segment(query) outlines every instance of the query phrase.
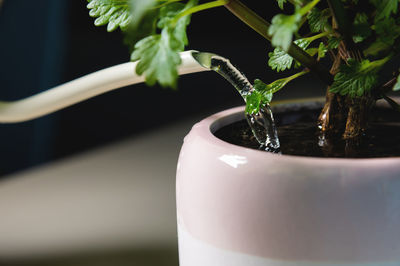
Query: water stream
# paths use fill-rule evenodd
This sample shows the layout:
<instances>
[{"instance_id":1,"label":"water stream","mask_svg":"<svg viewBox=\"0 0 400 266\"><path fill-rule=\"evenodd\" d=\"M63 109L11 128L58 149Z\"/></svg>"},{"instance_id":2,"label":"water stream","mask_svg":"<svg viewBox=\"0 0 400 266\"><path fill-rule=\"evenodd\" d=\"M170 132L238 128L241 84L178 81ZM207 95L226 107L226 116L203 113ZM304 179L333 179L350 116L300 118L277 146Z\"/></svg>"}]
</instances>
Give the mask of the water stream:
<instances>
[{"instance_id":1,"label":"water stream","mask_svg":"<svg viewBox=\"0 0 400 266\"><path fill-rule=\"evenodd\" d=\"M251 94L254 90L252 85L245 76L245 75L238 70L235 66L231 64L229 60L216 54L193 51L192 54L198 63L204 67L213 70L222 76L231 83L240 94L245 102L247 96ZM260 148L270 152L278 153L280 150L280 144L272 112L269 104L265 104L257 114L246 114L246 119L252 131L254 136L260 144Z\"/></svg>"}]
</instances>

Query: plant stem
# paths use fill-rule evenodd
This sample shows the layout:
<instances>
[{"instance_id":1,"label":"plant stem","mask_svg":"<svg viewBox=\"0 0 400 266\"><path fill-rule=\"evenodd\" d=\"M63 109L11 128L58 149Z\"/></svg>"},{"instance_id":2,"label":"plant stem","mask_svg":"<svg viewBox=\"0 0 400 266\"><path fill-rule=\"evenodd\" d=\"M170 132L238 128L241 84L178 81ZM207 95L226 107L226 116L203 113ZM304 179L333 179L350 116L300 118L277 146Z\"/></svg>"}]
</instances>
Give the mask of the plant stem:
<instances>
[{"instance_id":1,"label":"plant stem","mask_svg":"<svg viewBox=\"0 0 400 266\"><path fill-rule=\"evenodd\" d=\"M266 39L270 41L272 37L268 33L268 29L270 24L253 11L246 6L238 0L230 0L225 6L229 11L262 36ZM304 66L308 68L318 76L318 77L329 85L334 81L332 75L311 56L302 49L293 43L292 43L287 53L302 64Z\"/></svg>"},{"instance_id":2,"label":"plant stem","mask_svg":"<svg viewBox=\"0 0 400 266\"><path fill-rule=\"evenodd\" d=\"M294 75L288 77L287 79L290 81L291 81L296 78L304 75L310 72L308 71L303 71L299 72L295 74L292 74Z\"/></svg>"},{"instance_id":3,"label":"plant stem","mask_svg":"<svg viewBox=\"0 0 400 266\"><path fill-rule=\"evenodd\" d=\"M182 1L183 0L169 0L169 1L162 3L153 7L153 9L157 9L167 5L171 3L178 2Z\"/></svg>"},{"instance_id":4,"label":"plant stem","mask_svg":"<svg viewBox=\"0 0 400 266\"><path fill-rule=\"evenodd\" d=\"M197 5L186 10L175 17L172 23L174 24L181 18L188 15L201 11L208 9L214 8L216 7L223 6L229 2L229 0L215 0L217 1L208 2L203 4Z\"/></svg>"},{"instance_id":5,"label":"plant stem","mask_svg":"<svg viewBox=\"0 0 400 266\"><path fill-rule=\"evenodd\" d=\"M266 21L257 14L242 3L240 1L236 0L230 0L225 6L229 11L258 33L266 39L270 41L271 41L271 37L268 33L268 28L269 30L270 23Z\"/></svg>"},{"instance_id":6,"label":"plant stem","mask_svg":"<svg viewBox=\"0 0 400 266\"><path fill-rule=\"evenodd\" d=\"M314 73L323 81L327 84L329 85L333 83L333 76L321 65L312 57L302 49L298 46L294 44L293 44L289 47L288 54L290 55L295 59L301 63L303 65L308 68Z\"/></svg>"},{"instance_id":7,"label":"plant stem","mask_svg":"<svg viewBox=\"0 0 400 266\"><path fill-rule=\"evenodd\" d=\"M351 29L352 29L351 25L348 20L348 17L341 1L342 0L327 0L330 9L331 9L333 16L336 21L338 27L338 31L342 34L345 39L346 40L351 39Z\"/></svg>"},{"instance_id":8,"label":"plant stem","mask_svg":"<svg viewBox=\"0 0 400 266\"><path fill-rule=\"evenodd\" d=\"M344 41L345 47L348 51L350 56L360 61L363 59L363 54L361 50L357 46L354 42L352 36L352 23L348 20L349 17L345 9L341 0L327 0L329 7L330 8L337 25L338 31L343 37Z\"/></svg>"},{"instance_id":9,"label":"plant stem","mask_svg":"<svg viewBox=\"0 0 400 266\"><path fill-rule=\"evenodd\" d=\"M318 34L305 38L306 39L311 42L313 42L313 41L326 36L330 34L329 32L323 32Z\"/></svg>"},{"instance_id":10,"label":"plant stem","mask_svg":"<svg viewBox=\"0 0 400 266\"><path fill-rule=\"evenodd\" d=\"M305 6L300 9L299 12L302 16L306 15L315 5L319 3L320 0L313 0L313 1L309 3Z\"/></svg>"}]
</instances>

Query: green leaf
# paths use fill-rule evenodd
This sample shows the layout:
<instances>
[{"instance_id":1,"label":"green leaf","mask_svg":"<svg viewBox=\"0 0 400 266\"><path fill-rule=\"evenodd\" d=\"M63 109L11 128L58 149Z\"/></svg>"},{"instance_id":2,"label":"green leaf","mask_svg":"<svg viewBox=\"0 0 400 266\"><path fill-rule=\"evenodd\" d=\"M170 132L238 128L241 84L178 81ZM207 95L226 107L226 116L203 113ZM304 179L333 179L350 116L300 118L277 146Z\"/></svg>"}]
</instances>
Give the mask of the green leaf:
<instances>
[{"instance_id":1,"label":"green leaf","mask_svg":"<svg viewBox=\"0 0 400 266\"><path fill-rule=\"evenodd\" d=\"M375 25L372 26L372 28L375 32L377 37L375 41L366 49L364 51L364 55L371 55L375 56L384 51L391 50L395 41L400 35L400 26L397 24L395 19L391 17L383 20L377 21Z\"/></svg>"},{"instance_id":2,"label":"green leaf","mask_svg":"<svg viewBox=\"0 0 400 266\"><path fill-rule=\"evenodd\" d=\"M88 0L87 8L90 9L89 15L93 17L97 17L94 23L97 26L108 24L107 27L107 31L111 32L120 27L123 31L128 26L131 21L132 17L131 18L129 7L128 0Z\"/></svg>"},{"instance_id":3,"label":"green leaf","mask_svg":"<svg viewBox=\"0 0 400 266\"><path fill-rule=\"evenodd\" d=\"M375 56L379 54L381 52L387 50L391 48L391 45L388 44L380 41L378 40L377 40L371 44L368 48L363 51L364 55L369 56Z\"/></svg>"},{"instance_id":4,"label":"green leaf","mask_svg":"<svg viewBox=\"0 0 400 266\"><path fill-rule=\"evenodd\" d=\"M328 24L328 20L331 15L330 9L325 9L321 12L318 8L314 7L308 14L307 17L309 25L311 32L319 32L323 31Z\"/></svg>"},{"instance_id":5,"label":"green leaf","mask_svg":"<svg viewBox=\"0 0 400 266\"><path fill-rule=\"evenodd\" d=\"M259 112L260 108L267 104L271 102L273 94L268 85L264 83L260 80L256 79L253 86L254 89L251 94L247 95L246 98L246 106L245 110L247 114L254 114Z\"/></svg>"},{"instance_id":6,"label":"green leaf","mask_svg":"<svg viewBox=\"0 0 400 266\"><path fill-rule=\"evenodd\" d=\"M395 14L397 13L398 5L398 0L370 0L371 3L375 6L377 10L376 12L375 21L378 21L387 18L389 18L392 13Z\"/></svg>"},{"instance_id":7,"label":"green leaf","mask_svg":"<svg viewBox=\"0 0 400 266\"><path fill-rule=\"evenodd\" d=\"M320 42L318 49L318 59L325 57L326 53L328 50L328 48L323 44L325 43Z\"/></svg>"},{"instance_id":8,"label":"green leaf","mask_svg":"<svg viewBox=\"0 0 400 266\"><path fill-rule=\"evenodd\" d=\"M392 49L395 41L400 35L400 27L392 17L378 21L372 27L376 34L377 38L368 48L364 50L364 55L371 55L375 56L384 51Z\"/></svg>"},{"instance_id":9,"label":"green leaf","mask_svg":"<svg viewBox=\"0 0 400 266\"><path fill-rule=\"evenodd\" d=\"M282 78L284 79L279 79L267 85L269 90L273 93L277 92L278 91L284 87L290 80L286 78Z\"/></svg>"},{"instance_id":10,"label":"green leaf","mask_svg":"<svg viewBox=\"0 0 400 266\"><path fill-rule=\"evenodd\" d=\"M254 90L259 92L262 94L262 98L263 102L268 103L269 103L272 101L273 93L270 86L258 79L257 78L254 82L253 86Z\"/></svg>"},{"instance_id":11,"label":"green leaf","mask_svg":"<svg viewBox=\"0 0 400 266\"><path fill-rule=\"evenodd\" d=\"M278 4L281 10L282 9L283 11L284 7L284 4L288 1L286 0L277 0Z\"/></svg>"},{"instance_id":12,"label":"green leaf","mask_svg":"<svg viewBox=\"0 0 400 266\"><path fill-rule=\"evenodd\" d=\"M137 28L142 26L141 25L142 20L146 15L147 13L151 12L154 7L158 4L161 4L167 1L163 0L160 1L156 0L129 0L131 8L132 24L132 26Z\"/></svg>"},{"instance_id":13,"label":"green leaf","mask_svg":"<svg viewBox=\"0 0 400 266\"><path fill-rule=\"evenodd\" d=\"M245 112L248 114L253 114L258 113L262 104L262 96L260 92L256 91L255 91L250 94L246 96L246 103Z\"/></svg>"},{"instance_id":14,"label":"green leaf","mask_svg":"<svg viewBox=\"0 0 400 266\"><path fill-rule=\"evenodd\" d=\"M161 34L149 36L141 40L135 45L135 49L131 56L131 60L140 60L136 68L136 71L138 75L144 74L146 78L146 84L152 86L158 81L161 86L176 88L178 74L177 67L181 62L179 54L180 42L175 37L171 29L166 28L162 30Z\"/></svg>"},{"instance_id":15,"label":"green leaf","mask_svg":"<svg viewBox=\"0 0 400 266\"><path fill-rule=\"evenodd\" d=\"M399 91L400 89L400 74L397 78L397 82L396 83L393 87L392 90L395 91Z\"/></svg>"},{"instance_id":16,"label":"green leaf","mask_svg":"<svg viewBox=\"0 0 400 266\"><path fill-rule=\"evenodd\" d=\"M273 82L267 85L267 90L271 92L271 93L275 93L280 90L285 86L291 81L299 77L308 73L308 71L302 71L293 75L280 79L276 80Z\"/></svg>"},{"instance_id":17,"label":"green leaf","mask_svg":"<svg viewBox=\"0 0 400 266\"><path fill-rule=\"evenodd\" d=\"M273 17L271 24L268 30L268 34L272 36L271 44L276 47L278 47L285 51L288 51L292 41L294 33L298 31L299 25L298 25L302 18L301 14L297 13L290 15L279 14Z\"/></svg>"},{"instance_id":18,"label":"green leaf","mask_svg":"<svg viewBox=\"0 0 400 266\"><path fill-rule=\"evenodd\" d=\"M396 38L400 36L400 28L396 23L395 19L391 18L379 21L375 24L375 30L378 37L377 36L377 41L391 45L393 44Z\"/></svg>"},{"instance_id":19,"label":"green leaf","mask_svg":"<svg viewBox=\"0 0 400 266\"><path fill-rule=\"evenodd\" d=\"M278 91L291 81L298 77L308 73L307 71L302 71L291 76L284 78L276 80L270 84L266 84L260 80L256 79L253 86L254 89L251 94L246 97L246 113L253 114L259 112L260 108L266 104L271 102L274 93Z\"/></svg>"},{"instance_id":20,"label":"green leaf","mask_svg":"<svg viewBox=\"0 0 400 266\"><path fill-rule=\"evenodd\" d=\"M292 65L294 59L288 54L279 48L275 48L273 52L268 53L269 58L268 63L268 64L271 68L272 69L277 71L278 72L283 71L287 69L290 69Z\"/></svg>"},{"instance_id":21,"label":"green leaf","mask_svg":"<svg viewBox=\"0 0 400 266\"><path fill-rule=\"evenodd\" d=\"M246 100L246 113L250 114L254 114L259 112L261 107L265 106L265 104L270 103L272 99L273 94L283 88L288 83L296 78L308 73L308 71L302 71L291 76L284 78L276 80L270 84L266 84L257 78L254 82L252 94L247 95Z\"/></svg>"},{"instance_id":22,"label":"green leaf","mask_svg":"<svg viewBox=\"0 0 400 266\"><path fill-rule=\"evenodd\" d=\"M174 28L174 34L177 39L181 41L182 49L188 44L188 39L186 33L186 29L190 22L191 16L185 16L181 18L174 24L174 20L177 15L182 12L196 4L198 2L193 0L188 2L190 3L185 5L181 3L173 3L165 6L161 8L160 13L161 18L158 23L157 26L160 28L170 27Z\"/></svg>"},{"instance_id":23,"label":"green leaf","mask_svg":"<svg viewBox=\"0 0 400 266\"><path fill-rule=\"evenodd\" d=\"M161 7L160 12L160 20L157 25L161 29L161 34L154 34L143 39L136 43L134 51L131 56L131 60L140 60L136 68L136 72L140 75L145 74L147 85L153 85L157 82L162 86L176 88L178 75L177 68L181 61L179 54L187 43L186 31L186 27L190 21L190 15L179 18L177 21L175 19L180 13L197 4L198 0L191 0L185 5L178 3L173 3Z\"/></svg>"},{"instance_id":24,"label":"green leaf","mask_svg":"<svg viewBox=\"0 0 400 266\"><path fill-rule=\"evenodd\" d=\"M354 20L353 27L353 40L356 44L357 43L361 42L371 35L371 31L370 26L368 22L368 16L364 13L357 13Z\"/></svg>"},{"instance_id":25,"label":"green leaf","mask_svg":"<svg viewBox=\"0 0 400 266\"><path fill-rule=\"evenodd\" d=\"M365 60L358 62L352 58L347 61L347 65L341 65L339 73L335 75L333 84L332 85L330 91L334 93L338 93L342 95L348 95L351 97L359 97L370 91L376 84L378 80L377 72L379 68L375 66L374 62L370 62L369 60Z\"/></svg>"},{"instance_id":26,"label":"green leaf","mask_svg":"<svg viewBox=\"0 0 400 266\"><path fill-rule=\"evenodd\" d=\"M269 57L268 64L272 69L277 71L277 72L286 70L291 68L293 63L294 59L280 48L275 48L274 51L269 53L268 55ZM299 39L294 41L294 43L304 50L309 46L311 42L309 40L305 39ZM296 63L295 66L296 67L300 65L299 63Z\"/></svg>"},{"instance_id":27,"label":"green leaf","mask_svg":"<svg viewBox=\"0 0 400 266\"><path fill-rule=\"evenodd\" d=\"M156 23L158 19L159 11L159 9L153 9L152 12L148 12L142 19L140 25L140 27L137 27L131 24L125 29L123 33L124 37L123 41L129 48L131 53L132 52L133 52L135 44L142 39L151 35L157 34L156 33Z\"/></svg>"},{"instance_id":28,"label":"green leaf","mask_svg":"<svg viewBox=\"0 0 400 266\"><path fill-rule=\"evenodd\" d=\"M328 50L330 50L338 48L341 41L341 38L336 37L333 37L329 38L327 42L327 46Z\"/></svg>"}]
</instances>

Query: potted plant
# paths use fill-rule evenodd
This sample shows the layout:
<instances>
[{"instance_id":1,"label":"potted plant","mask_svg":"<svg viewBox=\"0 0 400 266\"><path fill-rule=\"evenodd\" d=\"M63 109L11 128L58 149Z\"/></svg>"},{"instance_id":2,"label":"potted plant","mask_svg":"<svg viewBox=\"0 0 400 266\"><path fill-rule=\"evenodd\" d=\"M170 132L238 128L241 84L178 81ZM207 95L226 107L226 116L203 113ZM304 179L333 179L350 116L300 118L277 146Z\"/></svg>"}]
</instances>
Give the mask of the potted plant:
<instances>
[{"instance_id":1,"label":"potted plant","mask_svg":"<svg viewBox=\"0 0 400 266\"><path fill-rule=\"evenodd\" d=\"M196 124L186 138L179 158L177 174L177 209L180 262L181 266L311 265L400 265L400 165L395 140L397 124L395 111L388 111L384 103L375 104L378 99L383 99L398 112L400 106L386 94L399 89L398 72L395 65L400 46L400 24L397 0L279 0L270 2L277 5L287 13L274 15L270 24L239 0L218 0L201 3L197 0L88 0L88 7L96 25L106 25L109 32L120 28L126 35L125 40L132 50L132 59L137 63L123 66L125 82L116 84L122 86L142 79L129 80L129 71L135 67L136 75L143 76L147 84L175 88L181 65L190 66L192 73L202 66L219 72L234 85L246 102L246 106L221 112ZM232 13L269 41L275 48L269 55L268 65L277 72L296 68L300 71L287 77L268 83L257 80L252 84L225 59L213 54L194 52L182 53L188 42L186 31L191 15L204 10L224 6ZM272 111L286 128L287 140L298 131L291 123L314 117L314 131L299 129L314 140L311 151L320 151L310 156L298 156L298 147L283 155L279 153L283 148L276 137L275 122L269 106L273 95L296 77L313 73L327 85L326 102L319 106L317 101L278 104ZM248 141L250 145L260 146L262 150L230 144L221 130L233 124L238 129L240 141ZM388 137L372 136L367 127L374 117L384 126L374 131L385 129ZM369 142L375 139L395 139L389 146L390 153L375 150L380 144L371 147ZM99 92L87 91L85 99L111 88L102 88ZM56 102L57 108L76 102L76 98L66 102ZM251 131L236 122L246 118ZM93 76L89 83L99 85L103 83ZM12 112L16 109L3 104L3 110ZM74 84L78 86L87 86L82 80ZM37 113L41 116L54 107ZM301 141L297 134L291 141ZM23 102L20 106L27 106L33 102Z\"/></svg>"},{"instance_id":2,"label":"potted plant","mask_svg":"<svg viewBox=\"0 0 400 266\"><path fill-rule=\"evenodd\" d=\"M269 127L274 127L274 120L264 120L257 124L257 118L269 118L271 95L299 76L312 72L327 84L326 100L315 119L314 127L318 128L314 147L319 147L326 158L318 158L319 153L311 157L273 154L231 144L216 137L216 131L239 120L244 119L243 108L228 110L205 119L193 127L182 148L177 171L177 208L180 262L181 266L209 265L396 265L400 263L400 161L397 154L387 158L350 159L333 157L359 157L365 141L370 145L371 138L365 139L376 101L383 98L395 109L399 110L398 103L387 96L388 91L400 89L397 70L393 65L399 48L400 25L397 0L376 1L338 0L277 0L277 5L287 13L274 15L270 24L238 0L219 0L199 4L197 0L183 1L131 1L132 17L123 6L128 1L111 1L91 0L89 4L91 15L97 17L95 25L108 24L108 31L119 27L128 33L127 41L134 42L132 60L141 60L136 69L137 74L144 74L149 85L159 82L163 86L176 87L177 68L180 63L178 54L187 44L186 30L191 14L222 5L270 42L275 48L269 55L268 65L277 72L298 67L300 72L268 84L258 80L243 91L232 73L222 73L241 93L246 102L246 116L255 138L265 150L274 134L267 131ZM298 116L306 109L319 109L305 104L295 103L283 107ZM227 67L226 61L221 61L213 67L218 73ZM380 157L382 152L374 151L367 157ZM212 54L205 65L212 69ZM258 137L259 133L268 135L265 139ZM340 155L332 151L340 146ZM289 137L296 129L290 128Z\"/></svg>"}]
</instances>

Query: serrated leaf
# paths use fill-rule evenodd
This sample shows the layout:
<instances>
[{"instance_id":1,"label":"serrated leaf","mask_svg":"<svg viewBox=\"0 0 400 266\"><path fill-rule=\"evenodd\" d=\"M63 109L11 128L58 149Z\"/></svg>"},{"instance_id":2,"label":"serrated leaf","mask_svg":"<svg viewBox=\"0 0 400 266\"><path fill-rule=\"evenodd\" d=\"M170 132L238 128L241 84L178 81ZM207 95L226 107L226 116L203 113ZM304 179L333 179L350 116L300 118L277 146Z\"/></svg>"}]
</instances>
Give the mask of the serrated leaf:
<instances>
[{"instance_id":1,"label":"serrated leaf","mask_svg":"<svg viewBox=\"0 0 400 266\"><path fill-rule=\"evenodd\" d=\"M129 48L129 49L131 53L134 49L135 44L140 40L148 36L156 34L156 23L159 17L159 9L152 9L151 12L146 13L142 19L140 25L140 27L137 27L131 24L124 30L124 42Z\"/></svg>"},{"instance_id":2,"label":"serrated leaf","mask_svg":"<svg viewBox=\"0 0 400 266\"><path fill-rule=\"evenodd\" d=\"M154 7L158 4L165 2L166 1L160 0L162 1L152 0L129 0L131 8L132 24L132 26L137 28L141 26L142 19L145 17L148 12L151 12Z\"/></svg>"},{"instance_id":3,"label":"serrated leaf","mask_svg":"<svg viewBox=\"0 0 400 266\"><path fill-rule=\"evenodd\" d=\"M157 25L159 28L170 27L174 27L174 34L177 39L181 40L182 46L182 50L188 43L188 39L186 34L186 30L187 26L190 22L191 16L186 16L179 19L176 24L172 25L171 24L174 20L177 15L187 9L195 5L198 2L193 0L188 2L188 4L176 3L172 3L161 8L160 13L160 19Z\"/></svg>"},{"instance_id":4,"label":"serrated leaf","mask_svg":"<svg viewBox=\"0 0 400 266\"><path fill-rule=\"evenodd\" d=\"M373 27L377 37L375 41L367 48L363 51L365 55L371 55L375 56L382 52L393 48L392 46L397 38L400 37L400 27L392 17L378 21Z\"/></svg>"},{"instance_id":5,"label":"serrated leaf","mask_svg":"<svg viewBox=\"0 0 400 266\"><path fill-rule=\"evenodd\" d=\"M330 10L331 9L325 9L322 11L315 7L308 13L307 17L309 25L311 32L319 32L323 31L328 24L328 20L331 15Z\"/></svg>"},{"instance_id":6,"label":"serrated leaf","mask_svg":"<svg viewBox=\"0 0 400 266\"><path fill-rule=\"evenodd\" d=\"M162 28L161 34L154 34L143 39L136 43L134 51L131 56L131 60L140 60L136 68L136 72L140 75L145 74L147 85L154 85L157 81L162 86L176 88L178 75L177 68L181 61L179 54L187 43L186 28L190 20L190 15L182 17L177 17L180 13L197 4L197 0L191 0L185 5L175 3L163 6L160 11L161 19L158 24L158 28Z\"/></svg>"},{"instance_id":7,"label":"serrated leaf","mask_svg":"<svg viewBox=\"0 0 400 266\"><path fill-rule=\"evenodd\" d=\"M369 56L375 56L379 54L381 52L390 49L392 46L389 44L382 42L378 40L375 41L375 42L371 44L368 48L363 51L364 55Z\"/></svg>"},{"instance_id":8,"label":"serrated leaf","mask_svg":"<svg viewBox=\"0 0 400 266\"><path fill-rule=\"evenodd\" d=\"M158 81L161 86L176 88L177 83L176 83L178 75L177 67L181 62L179 51L180 44L169 28L164 28L160 34L147 37L138 42L135 46L135 49L131 57L132 60L140 60L136 68L136 71L138 75L144 74L146 78L146 84L152 86Z\"/></svg>"},{"instance_id":9,"label":"serrated leaf","mask_svg":"<svg viewBox=\"0 0 400 266\"><path fill-rule=\"evenodd\" d=\"M397 13L398 5L398 0L370 0L370 1L376 8L376 12L375 21L378 21L387 18L389 18L392 13L395 14Z\"/></svg>"},{"instance_id":10,"label":"serrated leaf","mask_svg":"<svg viewBox=\"0 0 400 266\"><path fill-rule=\"evenodd\" d=\"M377 36L377 41L385 43L388 45L392 45L394 42L396 38L400 36L400 28L396 23L394 19L390 17L390 18L384 20L378 21L375 25L375 30L378 37Z\"/></svg>"},{"instance_id":11,"label":"serrated leaf","mask_svg":"<svg viewBox=\"0 0 400 266\"><path fill-rule=\"evenodd\" d=\"M291 56L279 48L275 48L274 51L269 53L268 55L269 57L268 64L272 69L277 71L277 72L286 70L291 68L294 60ZM294 41L294 43L304 50L309 46L311 42L309 40L305 39L299 39ZM298 62L295 66L299 66Z\"/></svg>"},{"instance_id":12,"label":"serrated leaf","mask_svg":"<svg viewBox=\"0 0 400 266\"><path fill-rule=\"evenodd\" d=\"M318 49L318 59L323 58L325 57L326 53L328 50L328 48L323 44L325 43L320 42Z\"/></svg>"},{"instance_id":13,"label":"serrated leaf","mask_svg":"<svg viewBox=\"0 0 400 266\"><path fill-rule=\"evenodd\" d=\"M93 17L97 17L94 23L97 26L108 24L107 27L107 31L113 31L120 27L123 31L128 26L132 18L130 12L128 0L88 0L87 8L90 9L89 15Z\"/></svg>"},{"instance_id":14,"label":"serrated leaf","mask_svg":"<svg viewBox=\"0 0 400 266\"><path fill-rule=\"evenodd\" d=\"M288 1L286 0L277 0L278 4L278 6L281 8L279 9L284 9L284 4Z\"/></svg>"},{"instance_id":15,"label":"serrated leaf","mask_svg":"<svg viewBox=\"0 0 400 266\"><path fill-rule=\"evenodd\" d=\"M278 72L283 71L287 69L290 69L292 65L294 59L292 57L282 50L278 48L275 48L273 52L268 53L269 58L268 63L268 64L271 68L272 69L277 71Z\"/></svg>"},{"instance_id":16,"label":"serrated leaf","mask_svg":"<svg viewBox=\"0 0 400 266\"><path fill-rule=\"evenodd\" d=\"M293 34L299 29L299 25L298 25L301 20L302 16L296 12L295 14L291 15L278 14L272 18L271 24L268 30L268 34L272 36L271 43L273 46L278 47L287 52L291 44L293 38Z\"/></svg>"},{"instance_id":17,"label":"serrated leaf","mask_svg":"<svg viewBox=\"0 0 400 266\"><path fill-rule=\"evenodd\" d=\"M368 60L364 60L359 62L353 59L348 59L347 64L341 65L340 70L334 77L334 81L330 89L330 91L334 93L338 93L342 95L348 95L351 97L359 97L370 91L376 84L378 80L378 76L377 74L378 68L374 67L372 63Z\"/></svg>"},{"instance_id":18,"label":"serrated leaf","mask_svg":"<svg viewBox=\"0 0 400 266\"><path fill-rule=\"evenodd\" d=\"M327 46L328 50L330 50L338 48L341 41L341 39L337 37L333 37L329 38L327 42Z\"/></svg>"},{"instance_id":19,"label":"serrated leaf","mask_svg":"<svg viewBox=\"0 0 400 266\"><path fill-rule=\"evenodd\" d=\"M357 43L361 42L371 35L371 31L370 26L368 22L368 16L364 13L357 13L354 20L353 27L353 40L356 44Z\"/></svg>"}]
</instances>

